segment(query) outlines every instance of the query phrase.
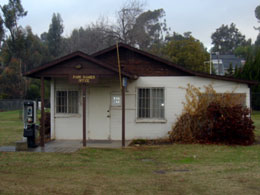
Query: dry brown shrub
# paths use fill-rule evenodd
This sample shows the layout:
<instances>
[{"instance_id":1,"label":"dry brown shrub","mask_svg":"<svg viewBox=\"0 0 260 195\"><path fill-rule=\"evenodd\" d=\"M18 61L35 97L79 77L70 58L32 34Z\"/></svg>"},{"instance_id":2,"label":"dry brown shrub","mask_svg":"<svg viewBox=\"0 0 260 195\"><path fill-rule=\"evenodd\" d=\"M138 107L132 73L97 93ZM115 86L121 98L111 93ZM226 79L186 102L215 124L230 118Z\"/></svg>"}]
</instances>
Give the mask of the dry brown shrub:
<instances>
[{"instance_id":1,"label":"dry brown shrub","mask_svg":"<svg viewBox=\"0 0 260 195\"><path fill-rule=\"evenodd\" d=\"M213 126L212 122L208 120L207 112L209 105L213 102L220 105L222 107L232 107L236 105L242 104L243 105L245 101L245 94L235 94L234 91L230 92L226 92L222 94L217 93L214 89L212 85L204 86L204 91L201 91L201 89L190 84L189 83L186 89L186 94L185 96L186 102L182 102L184 106L182 114L178 117L177 122L173 125L172 129L169 133L170 140L173 142L192 143L199 142L205 137L205 132L209 134Z\"/></svg>"}]
</instances>

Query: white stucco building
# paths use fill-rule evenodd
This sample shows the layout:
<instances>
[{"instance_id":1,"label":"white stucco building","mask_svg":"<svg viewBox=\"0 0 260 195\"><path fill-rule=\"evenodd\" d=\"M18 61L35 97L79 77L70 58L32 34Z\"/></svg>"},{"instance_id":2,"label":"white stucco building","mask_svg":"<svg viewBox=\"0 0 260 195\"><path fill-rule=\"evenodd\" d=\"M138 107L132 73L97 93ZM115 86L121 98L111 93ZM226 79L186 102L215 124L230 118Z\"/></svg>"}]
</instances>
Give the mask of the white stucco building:
<instances>
[{"instance_id":1,"label":"white stucco building","mask_svg":"<svg viewBox=\"0 0 260 195\"><path fill-rule=\"evenodd\" d=\"M26 76L40 78L49 79L51 83L51 138L59 140L67 139L78 140L83 139L84 123L86 124L85 131L86 140L122 140L122 100L118 72L116 45L106 49L89 56L81 52L75 52L36 69L26 73ZM193 72L185 69L165 60L124 44L119 44L119 50L122 73L122 77L127 78L127 86L125 90L125 139L128 140L140 138L149 139L153 139L165 137L177 118L177 116L181 114L183 106L181 102L185 101L185 87L189 84L202 88L206 85L211 84L218 93L223 93L229 91L246 95L245 103L249 108L250 104L250 90L249 86L255 82L225 77ZM83 97L83 87L86 86L86 96ZM85 110L85 118L83 113Z\"/></svg>"}]
</instances>

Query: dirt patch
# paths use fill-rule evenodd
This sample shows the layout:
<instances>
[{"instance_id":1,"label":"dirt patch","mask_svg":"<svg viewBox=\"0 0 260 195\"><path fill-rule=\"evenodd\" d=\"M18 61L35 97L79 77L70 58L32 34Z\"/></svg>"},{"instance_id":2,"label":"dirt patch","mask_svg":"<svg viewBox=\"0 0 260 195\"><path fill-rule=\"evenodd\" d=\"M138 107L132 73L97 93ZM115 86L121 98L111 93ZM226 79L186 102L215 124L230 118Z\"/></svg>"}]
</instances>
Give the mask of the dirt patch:
<instances>
[{"instance_id":1,"label":"dirt patch","mask_svg":"<svg viewBox=\"0 0 260 195\"><path fill-rule=\"evenodd\" d=\"M167 145L172 144L168 138L163 138L159 139L155 139L151 140L147 139L140 139L132 140L129 145L130 146L136 146L136 147L144 145Z\"/></svg>"},{"instance_id":2,"label":"dirt patch","mask_svg":"<svg viewBox=\"0 0 260 195\"><path fill-rule=\"evenodd\" d=\"M142 162L154 162L154 160L152 159L141 159Z\"/></svg>"},{"instance_id":3,"label":"dirt patch","mask_svg":"<svg viewBox=\"0 0 260 195\"><path fill-rule=\"evenodd\" d=\"M157 170L155 171L154 172L154 173L159 174L166 174L168 172L164 170Z\"/></svg>"},{"instance_id":4,"label":"dirt patch","mask_svg":"<svg viewBox=\"0 0 260 195\"><path fill-rule=\"evenodd\" d=\"M181 169L177 170L172 170L172 172L189 172L191 170L185 169Z\"/></svg>"},{"instance_id":5,"label":"dirt patch","mask_svg":"<svg viewBox=\"0 0 260 195\"><path fill-rule=\"evenodd\" d=\"M154 173L159 174L163 174L177 172L190 172L190 170L186 169L176 169L172 170L158 170L154 171Z\"/></svg>"}]
</instances>

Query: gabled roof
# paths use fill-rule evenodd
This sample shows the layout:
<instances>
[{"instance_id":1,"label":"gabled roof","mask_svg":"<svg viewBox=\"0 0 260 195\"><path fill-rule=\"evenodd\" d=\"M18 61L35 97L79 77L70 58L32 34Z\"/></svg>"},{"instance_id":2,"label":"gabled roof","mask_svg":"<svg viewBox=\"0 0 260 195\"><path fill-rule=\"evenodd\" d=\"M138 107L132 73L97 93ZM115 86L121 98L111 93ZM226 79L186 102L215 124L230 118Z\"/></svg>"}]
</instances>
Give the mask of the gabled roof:
<instances>
[{"instance_id":1,"label":"gabled roof","mask_svg":"<svg viewBox=\"0 0 260 195\"><path fill-rule=\"evenodd\" d=\"M232 77L223 76L215 75L211 75L206 73L198 72L193 71L177 65L170 61L157 56L152 54L138 49L130 46L126 44L122 43L118 43L119 50L121 48L123 48L139 54L147 57L154 60L162 63L166 65L177 69L187 73L193 76L197 76L201 77L214 79L228 81L236 82L240 83L244 83L252 85L255 85L259 83L256 81L245 80L239 79ZM116 52L117 46L115 45L112 46L107 48L92 54L91 56L95 57L96 58L110 52Z\"/></svg>"},{"instance_id":2,"label":"gabled roof","mask_svg":"<svg viewBox=\"0 0 260 195\"><path fill-rule=\"evenodd\" d=\"M96 59L93 57L88 55L83 52L79 51L77 51L59 58L48 63L44 65L38 67L23 74L24 76L31 77L36 77L35 75L40 72L55 66L61 63L74 58L76 57L80 57L97 65L108 70L118 73L118 69L115 68L101 61ZM125 72L126 71L121 71L122 75L127 77L129 78L136 79L136 76Z\"/></svg>"},{"instance_id":3,"label":"gabled roof","mask_svg":"<svg viewBox=\"0 0 260 195\"><path fill-rule=\"evenodd\" d=\"M110 47L95 53L90 56L80 51L77 51L57 59L50 62L42 66L36 68L25 73L24 76L33 77L40 77L37 74L50 68L77 57L80 57L101 67L108 70L113 72L118 73L118 69L117 68L98 59L96 59L100 56L101 56L110 52L116 52L116 45ZM240 83L244 83L252 85L258 84L258 82L254 81L244 80L238 79L231 77L212 75L206 73L196 72L177 65L167 60L146 52L122 43L119 43L119 48L123 48L131 51L143 56L161 63L162 64L166 66L171 67L184 72L188 74L188 75L214 79L221 80L236 82ZM121 71L122 75L127 77L131 79L135 79L138 77L132 73L130 73L126 71Z\"/></svg>"},{"instance_id":4,"label":"gabled roof","mask_svg":"<svg viewBox=\"0 0 260 195\"><path fill-rule=\"evenodd\" d=\"M192 71L191 71L187 69L177 65L167 60L152 54L138 49L126 44L122 43L118 43L118 47L120 48L124 48L126 49L142 55L152 59L156 61L160 62L168 66L173 67L179 70L187 73L193 75ZM116 45L114 45L112 46L107 48L92 54L91 56L96 57L100 56L106 53L110 52L114 50L116 51Z\"/></svg>"}]
</instances>

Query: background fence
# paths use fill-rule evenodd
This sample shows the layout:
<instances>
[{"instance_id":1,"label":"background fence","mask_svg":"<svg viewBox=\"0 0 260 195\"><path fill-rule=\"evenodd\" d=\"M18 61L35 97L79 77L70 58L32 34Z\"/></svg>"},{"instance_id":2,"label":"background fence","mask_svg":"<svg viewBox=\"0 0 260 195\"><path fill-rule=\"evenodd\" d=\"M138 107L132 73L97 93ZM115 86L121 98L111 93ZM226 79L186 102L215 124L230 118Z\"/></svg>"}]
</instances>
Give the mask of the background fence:
<instances>
[{"instance_id":1,"label":"background fence","mask_svg":"<svg viewBox=\"0 0 260 195\"><path fill-rule=\"evenodd\" d=\"M6 111L17 110L21 110L23 109L23 105L25 101L29 101L28 100L20 99L7 99L3 100L0 100L0 111ZM46 108L50 108L50 102L47 98L45 101L45 106ZM37 101L37 105L38 107L38 102L40 101L36 100L35 100L33 101Z\"/></svg>"},{"instance_id":2,"label":"background fence","mask_svg":"<svg viewBox=\"0 0 260 195\"><path fill-rule=\"evenodd\" d=\"M23 107L24 100L22 99L12 99L8 100L0 100L0 111L18 110L21 110Z\"/></svg>"}]
</instances>

